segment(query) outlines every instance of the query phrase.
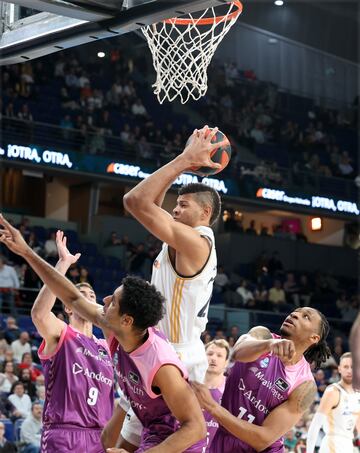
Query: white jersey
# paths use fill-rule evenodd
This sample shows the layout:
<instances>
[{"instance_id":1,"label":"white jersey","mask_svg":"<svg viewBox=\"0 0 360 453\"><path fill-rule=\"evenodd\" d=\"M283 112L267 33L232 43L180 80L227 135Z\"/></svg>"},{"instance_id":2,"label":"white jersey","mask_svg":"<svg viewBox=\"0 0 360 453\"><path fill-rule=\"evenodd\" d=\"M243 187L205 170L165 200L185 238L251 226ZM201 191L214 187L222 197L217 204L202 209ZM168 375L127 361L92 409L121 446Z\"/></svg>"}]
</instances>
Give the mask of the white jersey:
<instances>
[{"instance_id":1,"label":"white jersey","mask_svg":"<svg viewBox=\"0 0 360 453\"><path fill-rule=\"evenodd\" d=\"M164 243L161 251L154 262L151 282L162 294L165 298L165 307L166 313L158 326L165 334L177 350L176 345L182 346L189 345L192 343L199 342L201 334L205 329L208 319L208 311L213 289L213 284L217 271L217 262L214 235L210 227L202 226L194 228L203 236L209 239L211 246L211 250L207 261L203 269L196 275L192 277L183 277L177 274L171 263L168 249L168 245Z\"/></svg>"},{"instance_id":2,"label":"white jersey","mask_svg":"<svg viewBox=\"0 0 360 453\"><path fill-rule=\"evenodd\" d=\"M353 451L352 447L354 436L354 431L357 418L360 416L360 392L349 393L340 385L336 383L332 385L339 390L340 396L339 403L335 408L331 410L327 417L323 427L325 435L321 443L320 452L323 453L328 452L335 453L339 452L344 453L348 451L351 453Z\"/></svg>"}]
</instances>

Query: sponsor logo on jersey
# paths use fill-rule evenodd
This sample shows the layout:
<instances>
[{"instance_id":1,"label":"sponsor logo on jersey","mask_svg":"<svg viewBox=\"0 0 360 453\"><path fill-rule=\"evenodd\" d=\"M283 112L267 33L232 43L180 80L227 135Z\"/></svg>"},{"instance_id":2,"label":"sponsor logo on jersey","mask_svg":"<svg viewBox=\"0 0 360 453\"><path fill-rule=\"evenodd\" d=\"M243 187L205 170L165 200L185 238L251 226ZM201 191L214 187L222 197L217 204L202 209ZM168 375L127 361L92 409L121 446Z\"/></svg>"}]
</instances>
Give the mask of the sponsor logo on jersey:
<instances>
[{"instance_id":1,"label":"sponsor logo on jersey","mask_svg":"<svg viewBox=\"0 0 360 453\"><path fill-rule=\"evenodd\" d=\"M160 262L157 260L155 260L153 265L154 265L155 268L158 269L160 268Z\"/></svg>"},{"instance_id":2,"label":"sponsor logo on jersey","mask_svg":"<svg viewBox=\"0 0 360 453\"><path fill-rule=\"evenodd\" d=\"M85 356L90 357L96 360L101 361L106 365L112 367L112 363L109 359L106 351L102 348L98 350L98 355L95 354L87 348L79 347L76 349L76 353L80 353L84 355Z\"/></svg>"},{"instance_id":3,"label":"sponsor logo on jersey","mask_svg":"<svg viewBox=\"0 0 360 453\"><path fill-rule=\"evenodd\" d=\"M275 388L276 384L266 378L265 372L260 369L256 367L250 367L249 369L254 375L257 379L261 381L261 385L262 385L269 389L273 396L277 398L278 400L282 401L284 400L284 396L280 393L278 389ZM288 385L285 381L281 380L287 385ZM282 391L286 391L281 389L280 389Z\"/></svg>"},{"instance_id":4,"label":"sponsor logo on jersey","mask_svg":"<svg viewBox=\"0 0 360 453\"><path fill-rule=\"evenodd\" d=\"M260 361L260 367L263 368L267 368L269 364L270 359L268 358L270 357L266 357Z\"/></svg>"},{"instance_id":5,"label":"sponsor logo on jersey","mask_svg":"<svg viewBox=\"0 0 360 453\"><path fill-rule=\"evenodd\" d=\"M72 371L74 375L77 375L81 373L81 374L85 376L89 379L95 380L98 382L111 386L113 385L113 380L105 376L101 371L97 373L93 371L90 371L87 367L83 367L76 362L74 362L72 367Z\"/></svg>"},{"instance_id":6,"label":"sponsor logo on jersey","mask_svg":"<svg viewBox=\"0 0 360 453\"><path fill-rule=\"evenodd\" d=\"M129 371L128 376L130 380L131 381L136 384L140 383L139 382L139 376L135 373L133 371Z\"/></svg>"},{"instance_id":7,"label":"sponsor logo on jersey","mask_svg":"<svg viewBox=\"0 0 360 453\"><path fill-rule=\"evenodd\" d=\"M283 392L285 392L289 389L289 385L284 379L280 378L278 378L275 382L275 386Z\"/></svg>"}]
</instances>

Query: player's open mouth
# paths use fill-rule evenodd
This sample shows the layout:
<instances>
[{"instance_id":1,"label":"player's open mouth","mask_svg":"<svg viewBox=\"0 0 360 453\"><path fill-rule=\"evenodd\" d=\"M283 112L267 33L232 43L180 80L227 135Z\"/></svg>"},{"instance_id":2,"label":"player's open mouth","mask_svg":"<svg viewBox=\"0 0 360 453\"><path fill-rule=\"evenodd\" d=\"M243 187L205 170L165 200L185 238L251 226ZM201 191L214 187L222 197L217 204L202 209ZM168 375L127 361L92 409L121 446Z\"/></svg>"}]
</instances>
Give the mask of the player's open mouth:
<instances>
[{"instance_id":1,"label":"player's open mouth","mask_svg":"<svg viewBox=\"0 0 360 453\"><path fill-rule=\"evenodd\" d=\"M287 324L285 325L290 325L295 326L294 322L290 319L286 319L283 323L284 325Z\"/></svg>"}]
</instances>

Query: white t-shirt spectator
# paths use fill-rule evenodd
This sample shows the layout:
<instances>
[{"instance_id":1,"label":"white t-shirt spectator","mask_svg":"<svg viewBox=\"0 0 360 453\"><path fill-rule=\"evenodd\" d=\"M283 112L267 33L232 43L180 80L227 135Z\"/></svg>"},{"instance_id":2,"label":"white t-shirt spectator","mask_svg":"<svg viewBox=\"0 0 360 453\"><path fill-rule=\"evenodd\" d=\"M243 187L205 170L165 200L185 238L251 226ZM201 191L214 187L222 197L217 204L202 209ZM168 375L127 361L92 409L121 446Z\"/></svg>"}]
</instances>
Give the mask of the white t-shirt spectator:
<instances>
[{"instance_id":1,"label":"white t-shirt spectator","mask_svg":"<svg viewBox=\"0 0 360 453\"><path fill-rule=\"evenodd\" d=\"M253 138L257 144L263 144L265 141L265 136L262 130L257 128L253 128L250 133L251 138Z\"/></svg>"},{"instance_id":2,"label":"white t-shirt spectator","mask_svg":"<svg viewBox=\"0 0 360 453\"><path fill-rule=\"evenodd\" d=\"M141 102L137 102L133 104L131 109L133 114L139 116L145 116L146 114L147 113L145 108Z\"/></svg>"},{"instance_id":3,"label":"white t-shirt spectator","mask_svg":"<svg viewBox=\"0 0 360 453\"><path fill-rule=\"evenodd\" d=\"M19 363L21 362L22 357L24 353L31 353L31 347L29 343L22 344L20 340L19 339L14 341L11 344L11 349L13 350L14 356L14 360Z\"/></svg>"},{"instance_id":4,"label":"white t-shirt spectator","mask_svg":"<svg viewBox=\"0 0 360 453\"><path fill-rule=\"evenodd\" d=\"M18 377L14 375L13 376L11 380L8 378L6 374L2 373L0 373L0 392L9 393L13 384L18 380Z\"/></svg>"},{"instance_id":5,"label":"white t-shirt spectator","mask_svg":"<svg viewBox=\"0 0 360 453\"><path fill-rule=\"evenodd\" d=\"M8 398L8 399L13 405L16 409L16 410L20 412L24 418L31 414L31 407L32 405L31 400L28 394L24 393L21 397L15 394L11 394Z\"/></svg>"},{"instance_id":6,"label":"white t-shirt spectator","mask_svg":"<svg viewBox=\"0 0 360 453\"><path fill-rule=\"evenodd\" d=\"M41 433L42 425L41 420L37 420L31 413L24 421L21 427L21 441L32 446L40 448L41 437Z\"/></svg>"},{"instance_id":7,"label":"white t-shirt spectator","mask_svg":"<svg viewBox=\"0 0 360 453\"><path fill-rule=\"evenodd\" d=\"M249 302L249 301L254 300L254 296L252 292L243 286L241 286L236 289L236 292L241 296L243 300L245 305Z\"/></svg>"},{"instance_id":8,"label":"white t-shirt spectator","mask_svg":"<svg viewBox=\"0 0 360 453\"><path fill-rule=\"evenodd\" d=\"M19 281L18 277L14 268L8 265L4 264L0 270L0 288L19 288Z\"/></svg>"},{"instance_id":9,"label":"white t-shirt spectator","mask_svg":"<svg viewBox=\"0 0 360 453\"><path fill-rule=\"evenodd\" d=\"M48 257L57 257L58 254L57 247L55 240L51 239L47 239L44 245L45 256Z\"/></svg>"}]
</instances>

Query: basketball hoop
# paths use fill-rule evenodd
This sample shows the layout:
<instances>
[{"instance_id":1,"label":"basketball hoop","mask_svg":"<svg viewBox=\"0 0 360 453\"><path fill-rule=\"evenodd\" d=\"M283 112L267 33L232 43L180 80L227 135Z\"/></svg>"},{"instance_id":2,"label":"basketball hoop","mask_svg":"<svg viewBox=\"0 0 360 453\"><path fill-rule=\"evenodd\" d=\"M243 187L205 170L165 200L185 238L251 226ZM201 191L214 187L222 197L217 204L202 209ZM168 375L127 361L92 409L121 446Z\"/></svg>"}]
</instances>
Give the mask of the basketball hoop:
<instances>
[{"instance_id":1,"label":"basketball hoop","mask_svg":"<svg viewBox=\"0 0 360 453\"><path fill-rule=\"evenodd\" d=\"M198 13L199 17L189 14L180 18L171 18L158 23L142 27L142 31L146 38L152 54L153 64L157 74L156 81L153 85L155 94L161 104L166 100L171 101L180 96L181 103L185 104L190 98L196 100L205 95L208 87L207 69L218 46L226 34L234 24L242 11L242 5L240 1L226 2L223 6L208 8L204 12ZM226 7L227 11L222 15L217 14L216 10Z\"/></svg>"}]
</instances>

